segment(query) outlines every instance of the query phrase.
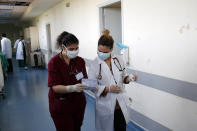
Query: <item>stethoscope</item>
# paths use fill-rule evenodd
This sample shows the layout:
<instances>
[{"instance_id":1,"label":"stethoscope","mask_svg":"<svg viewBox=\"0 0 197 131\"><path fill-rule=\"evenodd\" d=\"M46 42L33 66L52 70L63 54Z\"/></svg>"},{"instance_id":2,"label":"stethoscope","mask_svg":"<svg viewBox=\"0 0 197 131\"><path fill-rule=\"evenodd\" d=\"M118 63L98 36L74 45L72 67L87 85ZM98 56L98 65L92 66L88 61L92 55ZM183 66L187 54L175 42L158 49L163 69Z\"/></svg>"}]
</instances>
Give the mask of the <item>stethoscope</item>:
<instances>
[{"instance_id":1,"label":"stethoscope","mask_svg":"<svg viewBox=\"0 0 197 131\"><path fill-rule=\"evenodd\" d=\"M118 59L115 57L116 58L112 58L114 62L115 65L119 71L124 71L125 69L124 67L123 69ZM101 70L101 63L99 66L99 73L97 77L98 80L101 80L102 79ZM116 59L116 63L115 61ZM117 65L117 63L118 63L118 64ZM112 73L113 75L113 72ZM116 81L115 80L115 82L116 82Z\"/></svg>"}]
</instances>

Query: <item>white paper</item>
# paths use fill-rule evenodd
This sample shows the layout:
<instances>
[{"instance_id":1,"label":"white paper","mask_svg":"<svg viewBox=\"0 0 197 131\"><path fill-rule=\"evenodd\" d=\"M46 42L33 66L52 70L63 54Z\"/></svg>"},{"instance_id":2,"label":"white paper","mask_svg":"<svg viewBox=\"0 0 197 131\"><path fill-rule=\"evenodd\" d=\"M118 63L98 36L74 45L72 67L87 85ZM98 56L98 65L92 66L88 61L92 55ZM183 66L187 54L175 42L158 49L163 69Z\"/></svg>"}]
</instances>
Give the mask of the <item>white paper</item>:
<instances>
[{"instance_id":1,"label":"white paper","mask_svg":"<svg viewBox=\"0 0 197 131\"><path fill-rule=\"evenodd\" d=\"M88 87L87 90L92 90L96 89L97 85L97 80L95 79L82 79L82 85L86 85Z\"/></svg>"}]
</instances>

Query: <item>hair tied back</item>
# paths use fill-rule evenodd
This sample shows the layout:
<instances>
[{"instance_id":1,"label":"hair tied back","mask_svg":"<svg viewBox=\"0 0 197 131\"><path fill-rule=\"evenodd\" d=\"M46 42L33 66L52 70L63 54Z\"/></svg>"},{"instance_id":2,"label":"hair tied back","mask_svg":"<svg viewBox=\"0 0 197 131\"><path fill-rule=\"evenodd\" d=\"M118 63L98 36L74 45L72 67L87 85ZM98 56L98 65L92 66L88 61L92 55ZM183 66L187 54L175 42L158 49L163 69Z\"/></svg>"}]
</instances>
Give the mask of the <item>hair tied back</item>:
<instances>
[{"instance_id":1,"label":"hair tied back","mask_svg":"<svg viewBox=\"0 0 197 131\"><path fill-rule=\"evenodd\" d=\"M102 32L102 35L107 36L111 35L110 34L110 31L108 29L104 29Z\"/></svg>"}]
</instances>

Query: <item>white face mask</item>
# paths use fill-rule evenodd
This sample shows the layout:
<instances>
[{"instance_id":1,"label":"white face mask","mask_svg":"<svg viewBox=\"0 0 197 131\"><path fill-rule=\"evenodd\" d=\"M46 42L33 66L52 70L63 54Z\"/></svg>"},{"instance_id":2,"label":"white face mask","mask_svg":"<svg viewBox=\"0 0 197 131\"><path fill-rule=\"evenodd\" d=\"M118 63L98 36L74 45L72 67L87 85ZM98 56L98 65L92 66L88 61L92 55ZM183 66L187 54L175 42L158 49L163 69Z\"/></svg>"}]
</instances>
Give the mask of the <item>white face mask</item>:
<instances>
[{"instance_id":1,"label":"white face mask","mask_svg":"<svg viewBox=\"0 0 197 131\"><path fill-rule=\"evenodd\" d=\"M67 56L71 59L72 59L76 58L79 52L79 49L73 51L69 51L67 48Z\"/></svg>"},{"instance_id":2,"label":"white face mask","mask_svg":"<svg viewBox=\"0 0 197 131\"><path fill-rule=\"evenodd\" d=\"M109 52L110 53L105 53L98 51L97 52L97 53L100 59L104 61L105 60L109 58L111 53Z\"/></svg>"}]
</instances>

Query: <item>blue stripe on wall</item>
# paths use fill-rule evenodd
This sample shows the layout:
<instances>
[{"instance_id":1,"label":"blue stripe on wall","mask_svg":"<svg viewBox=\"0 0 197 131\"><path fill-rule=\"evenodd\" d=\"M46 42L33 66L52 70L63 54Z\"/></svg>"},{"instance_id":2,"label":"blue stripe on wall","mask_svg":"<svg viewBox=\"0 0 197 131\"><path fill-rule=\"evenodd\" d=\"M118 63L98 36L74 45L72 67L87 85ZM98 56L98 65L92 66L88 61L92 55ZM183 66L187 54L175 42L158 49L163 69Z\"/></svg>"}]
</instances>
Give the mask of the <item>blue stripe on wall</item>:
<instances>
[{"instance_id":1,"label":"blue stripe on wall","mask_svg":"<svg viewBox=\"0 0 197 131\"><path fill-rule=\"evenodd\" d=\"M134 110L130 108L130 114L131 120L132 120L134 121L140 125L141 125L146 129L150 130L151 131L170 131L172 130L168 128L149 118Z\"/></svg>"},{"instance_id":2,"label":"blue stripe on wall","mask_svg":"<svg viewBox=\"0 0 197 131\"><path fill-rule=\"evenodd\" d=\"M137 73L139 78L137 82L138 83L147 86L163 91L167 92L171 94L173 94L177 96L185 98L193 101L197 101L197 84L183 81L174 79L161 76L152 74L139 71L131 70L132 69L127 69L127 72L130 73Z\"/></svg>"}]
</instances>

